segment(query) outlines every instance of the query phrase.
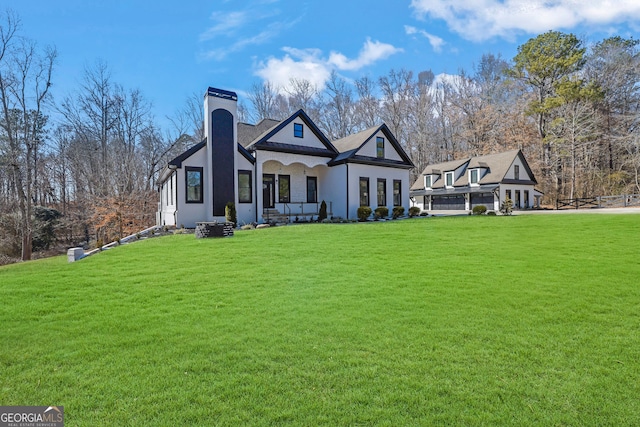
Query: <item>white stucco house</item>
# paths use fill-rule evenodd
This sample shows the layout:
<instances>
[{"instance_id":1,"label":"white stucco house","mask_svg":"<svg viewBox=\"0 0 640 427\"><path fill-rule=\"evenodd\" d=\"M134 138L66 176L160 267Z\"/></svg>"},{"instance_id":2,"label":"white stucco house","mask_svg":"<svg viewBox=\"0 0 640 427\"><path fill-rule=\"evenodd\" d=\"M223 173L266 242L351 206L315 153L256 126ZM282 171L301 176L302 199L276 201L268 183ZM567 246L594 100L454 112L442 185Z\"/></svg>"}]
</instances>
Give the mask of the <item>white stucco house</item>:
<instances>
[{"instance_id":1,"label":"white stucco house","mask_svg":"<svg viewBox=\"0 0 640 427\"><path fill-rule=\"evenodd\" d=\"M196 222L223 221L227 202L235 202L239 224L268 222L274 220L283 221L308 220L318 215L321 202L325 200L329 217L357 218L357 207L364 205L372 207L385 206L391 211L394 206L409 207L409 171L415 166L385 124L331 142L302 109L282 121L264 120L255 125L237 122L237 95L233 92L209 87L204 98L204 124L207 135L205 139L170 161L162 171L158 183L160 198L156 221L158 225L195 227Z\"/></svg>"},{"instance_id":2,"label":"white stucco house","mask_svg":"<svg viewBox=\"0 0 640 427\"><path fill-rule=\"evenodd\" d=\"M539 207L541 193L534 188L537 182L523 154L519 149L506 152L469 158L436 164L428 165L410 188L411 205L419 207L424 211L451 210L469 211L478 205L484 205L490 210L499 210L501 203L507 198L512 199L514 209L523 209Z\"/></svg>"}]
</instances>

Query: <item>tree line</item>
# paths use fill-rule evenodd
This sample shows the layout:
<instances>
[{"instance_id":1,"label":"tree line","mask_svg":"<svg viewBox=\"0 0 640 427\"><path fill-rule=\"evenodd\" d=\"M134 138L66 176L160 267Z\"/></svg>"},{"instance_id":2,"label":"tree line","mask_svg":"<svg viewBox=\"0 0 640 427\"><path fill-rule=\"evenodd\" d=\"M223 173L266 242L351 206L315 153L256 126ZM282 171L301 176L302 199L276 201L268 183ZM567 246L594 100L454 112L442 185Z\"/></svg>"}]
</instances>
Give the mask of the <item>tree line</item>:
<instances>
[{"instance_id":1,"label":"tree line","mask_svg":"<svg viewBox=\"0 0 640 427\"><path fill-rule=\"evenodd\" d=\"M367 76L350 82L334 72L321 90L305 80L292 79L285 89L266 82L255 82L239 106L240 120L254 124L265 118L283 119L302 107L332 141L385 122L415 163L414 180L427 164L519 148L526 154L549 204L560 198L640 192L640 140L637 127L640 122L640 59L637 40L613 37L591 44L573 35L552 30L531 39L518 48L518 54L509 61L490 52L482 55L472 70L461 70L455 75L435 75L430 69L415 74L405 69L394 69L376 79ZM49 89L55 80L56 48L41 47L21 34L19 18L7 11L0 22L0 257L30 259L34 250L45 250L56 243L65 246L104 244L154 224L158 198L155 182L165 162L204 138L201 94L191 94L162 127L154 116L151 101L137 88L125 88L113 80L108 64L99 61L87 68L75 91L53 100Z\"/></svg>"}]
</instances>

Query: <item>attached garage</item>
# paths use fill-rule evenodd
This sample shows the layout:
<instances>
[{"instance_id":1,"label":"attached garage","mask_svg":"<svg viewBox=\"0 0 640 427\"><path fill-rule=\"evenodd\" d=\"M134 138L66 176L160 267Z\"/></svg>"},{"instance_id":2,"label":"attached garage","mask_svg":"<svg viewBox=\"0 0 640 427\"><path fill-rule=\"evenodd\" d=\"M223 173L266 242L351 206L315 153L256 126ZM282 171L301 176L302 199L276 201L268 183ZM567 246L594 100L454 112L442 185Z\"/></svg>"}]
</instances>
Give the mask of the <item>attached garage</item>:
<instances>
[{"instance_id":1,"label":"attached garage","mask_svg":"<svg viewBox=\"0 0 640 427\"><path fill-rule=\"evenodd\" d=\"M485 192L483 193L473 193L469 196L471 196L471 209L476 206L480 205L484 205L489 210L494 210L494 197L493 193L489 192Z\"/></svg>"},{"instance_id":2,"label":"attached garage","mask_svg":"<svg viewBox=\"0 0 640 427\"><path fill-rule=\"evenodd\" d=\"M432 210L465 210L465 200L464 195L460 194L455 195L443 195L433 196L432 201Z\"/></svg>"}]
</instances>

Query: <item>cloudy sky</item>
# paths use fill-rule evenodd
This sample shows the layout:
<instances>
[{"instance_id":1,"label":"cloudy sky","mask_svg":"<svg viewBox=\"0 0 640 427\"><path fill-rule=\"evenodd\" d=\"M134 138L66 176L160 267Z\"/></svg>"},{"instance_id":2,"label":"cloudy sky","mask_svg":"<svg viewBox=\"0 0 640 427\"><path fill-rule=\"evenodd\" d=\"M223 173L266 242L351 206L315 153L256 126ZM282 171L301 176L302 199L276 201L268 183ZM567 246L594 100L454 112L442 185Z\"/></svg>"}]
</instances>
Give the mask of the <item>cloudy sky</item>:
<instances>
[{"instance_id":1,"label":"cloudy sky","mask_svg":"<svg viewBox=\"0 0 640 427\"><path fill-rule=\"evenodd\" d=\"M599 1L591 0L319 0L190 0L182 2L162 0L3 0L0 11L11 9L20 16L23 34L43 45L56 45L60 55L54 78L54 96L58 99L78 87L85 68L101 60L108 64L114 80L127 88L138 88L153 102L156 116L171 115L191 93L204 93L208 85L235 91L242 98L254 83L268 80L277 86L286 85L291 78L305 78L321 88L334 70L349 81L364 76L376 78L394 69L404 68L416 72L430 69L435 73L455 74L460 68L470 72L483 53L501 54L507 61L516 54L518 45L547 30L571 32L591 43L616 34L626 38L640 38L640 0Z\"/></svg>"}]
</instances>

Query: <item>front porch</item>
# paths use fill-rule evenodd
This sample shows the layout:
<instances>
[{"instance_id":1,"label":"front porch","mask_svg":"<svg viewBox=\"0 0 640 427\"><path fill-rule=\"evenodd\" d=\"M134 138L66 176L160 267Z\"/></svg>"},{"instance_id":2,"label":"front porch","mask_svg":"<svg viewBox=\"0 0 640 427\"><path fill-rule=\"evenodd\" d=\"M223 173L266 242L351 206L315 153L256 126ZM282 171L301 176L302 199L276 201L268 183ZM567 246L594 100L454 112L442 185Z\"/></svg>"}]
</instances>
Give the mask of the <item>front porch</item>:
<instances>
[{"instance_id":1,"label":"front porch","mask_svg":"<svg viewBox=\"0 0 640 427\"><path fill-rule=\"evenodd\" d=\"M320 212L322 201L325 201L327 208L327 217L333 216L333 201L328 199L329 194L325 191L330 190L330 184L327 179L329 169L325 162L322 158L303 158L299 156L289 164L273 160L268 160L261 164L262 191L258 193L258 207L262 212L262 221L270 223L282 223L305 222L316 220Z\"/></svg>"}]
</instances>

